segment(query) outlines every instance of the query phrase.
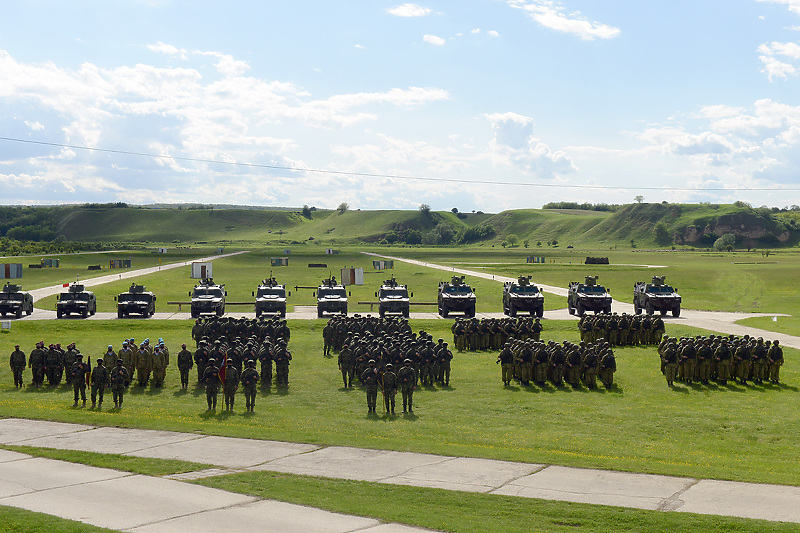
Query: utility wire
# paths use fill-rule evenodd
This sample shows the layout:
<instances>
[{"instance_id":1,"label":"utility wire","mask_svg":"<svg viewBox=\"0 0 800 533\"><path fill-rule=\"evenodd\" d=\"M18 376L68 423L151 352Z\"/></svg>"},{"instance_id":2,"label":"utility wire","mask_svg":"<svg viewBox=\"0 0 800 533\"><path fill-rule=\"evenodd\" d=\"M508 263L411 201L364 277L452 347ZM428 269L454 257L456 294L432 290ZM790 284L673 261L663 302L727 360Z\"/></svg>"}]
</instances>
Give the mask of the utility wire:
<instances>
[{"instance_id":1,"label":"utility wire","mask_svg":"<svg viewBox=\"0 0 800 533\"><path fill-rule=\"evenodd\" d=\"M670 187L640 186L616 186L585 184L562 184L482 180L470 180L451 178L436 178L432 177L371 173L310 168L303 168L278 165L261 164L167 155L123 150L92 147L0 136L0 140L5 141L113 154L128 155L171 160L236 166L251 168L352 176L450 183L485 185L499 185L553 188L577 189L626 190L668 191L702 192L711 191L748 191L787 192L800 191L800 187L791 188L747 187L710 187L692 188Z\"/></svg>"}]
</instances>

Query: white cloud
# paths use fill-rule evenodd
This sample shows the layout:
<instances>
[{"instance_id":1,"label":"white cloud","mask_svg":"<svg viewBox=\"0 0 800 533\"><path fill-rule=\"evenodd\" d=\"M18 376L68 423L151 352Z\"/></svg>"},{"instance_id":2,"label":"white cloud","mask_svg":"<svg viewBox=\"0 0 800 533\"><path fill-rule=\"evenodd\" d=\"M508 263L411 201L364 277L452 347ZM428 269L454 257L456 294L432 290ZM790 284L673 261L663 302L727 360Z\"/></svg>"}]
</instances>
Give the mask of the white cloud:
<instances>
[{"instance_id":1,"label":"white cloud","mask_svg":"<svg viewBox=\"0 0 800 533\"><path fill-rule=\"evenodd\" d=\"M44 125L37 121L32 122L27 120L23 122L32 130L35 131L41 131L45 129Z\"/></svg>"},{"instance_id":2,"label":"white cloud","mask_svg":"<svg viewBox=\"0 0 800 533\"><path fill-rule=\"evenodd\" d=\"M787 6L790 11L800 15L800 0L757 0L760 2L773 3Z\"/></svg>"},{"instance_id":3,"label":"white cloud","mask_svg":"<svg viewBox=\"0 0 800 533\"><path fill-rule=\"evenodd\" d=\"M470 31L472 32L470 33L475 34L479 34L481 33L481 29L480 28L476 28Z\"/></svg>"},{"instance_id":4,"label":"white cloud","mask_svg":"<svg viewBox=\"0 0 800 533\"><path fill-rule=\"evenodd\" d=\"M412 3L406 3L387 10L387 12L392 15L400 17L421 17L429 15L432 10Z\"/></svg>"},{"instance_id":5,"label":"white cloud","mask_svg":"<svg viewBox=\"0 0 800 533\"><path fill-rule=\"evenodd\" d=\"M487 36L488 35L492 37L499 37L499 33L498 32L494 30L491 30L487 32Z\"/></svg>"},{"instance_id":6,"label":"white cloud","mask_svg":"<svg viewBox=\"0 0 800 533\"><path fill-rule=\"evenodd\" d=\"M762 71L763 73L767 74L768 78L771 82L777 78L786 79L791 76L796 76L799 70L791 64L783 62L773 57L767 56L760 56L760 59L764 65Z\"/></svg>"},{"instance_id":7,"label":"white cloud","mask_svg":"<svg viewBox=\"0 0 800 533\"><path fill-rule=\"evenodd\" d=\"M796 60L800 59L800 47L797 43L789 42L785 43L779 42L773 42L768 44L766 43L759 46L760 59L764 66L761 72L767 73L770 82L777 78L787 79L788 77L797 75L798 71L797 67L790 63L779 59L774 56L778 56L792 60Z\"/></svg>"},{"instance_id":8,"label":"white cloud","mask_svg":"<svg viewBox=\"0 0 800 533\"><path fill-rule=\"evenodd\" d=\"M618 28L586 19L580 12L566 13L564 7L558 2L554 0L506 0L509 6L523 10L532 20L545 27L553 30L578 36L583 40L606 39L617 37L622 31Z\"/></svg>"},{"instance_id":9,"label":"white cloud","mask_svg":"<svg viewBox=\"0 0 800 533\"><path fill-rule=\"evenodd\" d=\"M494 135L489 144L494 164L514 167L544 179L551 179L557 176L575 172L577 169L567 154L561 151L553 151L533 135L534 119L511 112L484 115L486 119L490 122Z\"/></svg>"},{"instance_id":10,"label":"white cloud","mask_svg":"<svg viewBox=\"0 0 800 533\"><path fill-rule=\"evenodd\" d=\"M182 59L187 59L188 55L187 50L170 45L159 41L159 42L155 44L147 45L148 49L153 52L167 55L171 55L180 57Z\"/></svg>"},{"instance_id":11,"label":"white cloud","mask_svg":"<svg viewBox=\"0 0 800 533\"><path fill-rule=\"evenodd\" d=\"M430 44L438 46L442 46L446 43L445 39L434 35L427 34L423 36L423 41Z\"/></svg>"},{"instance_id":12,"label":"white cloud","mask_svg":"<svg viewBox=\"0 0 800 533\"><path fill-rule=\"evenodd\" d=\"M366 47L360 44L357 44L353 46L357 49L366 49Z\"/></svg>"}]
</instances>

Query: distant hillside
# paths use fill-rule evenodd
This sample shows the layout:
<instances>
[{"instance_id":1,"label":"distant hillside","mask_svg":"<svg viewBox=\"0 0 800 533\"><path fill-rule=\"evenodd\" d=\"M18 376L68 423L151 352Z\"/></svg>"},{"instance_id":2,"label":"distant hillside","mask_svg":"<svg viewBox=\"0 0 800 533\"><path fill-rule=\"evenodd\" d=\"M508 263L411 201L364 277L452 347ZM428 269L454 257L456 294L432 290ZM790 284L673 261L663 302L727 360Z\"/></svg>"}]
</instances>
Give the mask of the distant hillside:
<instances>
[{"instance_id":1,"label":"distant hillside","mask_svg":"<svg viewBox=\"0 0 800 533\"><path fill-rule=\"evenodd\" d=\"M800 209L784 210L752 207L738 202L724 205L696 204L635 204L616 206L611 210L561 209L532 209L512 210L494 214L440 212L413 210L352 211L218 208L207 206L133 207L123 204L34 207L0 207L0 236L15 240L154 243L270 243L315 242L332 245L362 242L435 245L472 243L490 245L525 243L532 247L556 243L584 248L627 247L656 247L683 246L709 247L725 233L735 234L736 247L780 247L796 245L800 239Z\"/></svg>"}]
</instances>

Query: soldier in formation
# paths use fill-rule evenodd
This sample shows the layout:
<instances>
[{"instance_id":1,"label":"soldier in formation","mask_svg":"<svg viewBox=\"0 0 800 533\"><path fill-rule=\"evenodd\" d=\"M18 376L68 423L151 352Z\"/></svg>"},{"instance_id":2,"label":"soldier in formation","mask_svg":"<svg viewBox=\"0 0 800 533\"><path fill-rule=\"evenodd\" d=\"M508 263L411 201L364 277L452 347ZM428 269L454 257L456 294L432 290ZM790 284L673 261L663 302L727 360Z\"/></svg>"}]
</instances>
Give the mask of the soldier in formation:
<instances>
[{"instance_id":1,"label":"soldier in formation","mask_svg":"<svg viewBox=\"0 0 800 533\"><path fill-rule=\"evenodd\" d=\"M235 403L235 395L239 385L240 377L238 370L233 364L233 360L228 358L224 378L222 378L223 384L223 391L226 411L232 411Z\"/></svg>"},{"instance_id":2,"label":"soldier in formation","mask_svg":"<svg viewBox=\"0 0 800 533\"><path fill-rule=\"evenodd\" d=\"M103 358L97 358L97 364L91 372L91 376L90 380L91 384L91 393L92 409L97 408L101 410L104 396L105 387L109 384L110 378L109 370L105 367L105 362Z\"/></svg>"},{"instance_id":3,"label":"soldier in formation","mask_svg":"<svg viewBox=\"0 0 800 533\"><path fill-rule=\"evenodd\" d=\"M660 315L635 315L612 313L602 313L594 315L583 315L578 322L578 327L581 337L581 341L592 342L602 339L609 343L612 347L620 346L657 345L661 342L665 329L664 323Z\"/></svg>"},{"instance_id":4,"label":"soldier in formation","mask_svg":"<svg viewBox=\"0 0 800 533\"><path fill-rule=\"evenodd\" d=\"M738 379L741 384L745 384L749 381L760 385L766 379L775 384L779 383L780 368L784 363L783 352L778 340L765 342L762 338L753 338L748 335L742 337L713 335L706 336L684 337L678 338L665 336L657 348L661 361L661 370L669 386L673 386L675 380L690 384L694 383L709 384L712 380L724 386L729 380Z\"/></svg>"},{"instance_id":5,"label":"soldier in formation","mask_svg":"<svg viewBox=\"0 0 800 533\"><path fill-rule=\"evenodd\" d=\"M412 332L407 319L396 317L379 318L369 315L363 316L356 314L352 316L336 316L329 319L323 331L323 343L330 342L330 349L326 352L324 347L324 355L331 355L331 350L338 353L347 342L348 338L352 338L355 334L362 336L368 333L377 336L407 334ZM330 338L326 342L326 327Z\"/></svg>"},{"instance_id":6,"label":"soldier in formation","mask_svg":"<svg viewBox=\"0 0 800 533\"><path fill-rule=\"evenodd\" d=\"M373 358L368 361L368 366L361 375L361 381L365 387L368 410L368 414L372 414L376 413L377 395L378 387L381 385L382 375L376 367L376 362Z\"/></svg>"},{"instance_id":7,"label":"soldier in formation","mask_svg":"<svg viewBox=\"0 0 800 533\"><path fill-rule=\"evenodd\" d=\"M130 382L130 375L127 368L123 365L123 359L119 358L110 373L109 378L115 409L121 409L122 407L124 393Z\"/></svg>"},{"instance_id":8,"label":"soldier in formation","mask_svg":"<svg viewBox=\"0 0 800 533\"><path fill-rule=\"evenodd\" d=\"M79 395L83 405L85 407L87 399L86 394L87 383L91 371L90 364L83 362L83 354L77 354L69 372L71 377L74 394L74 402L73 407L78 407Z\"/></svg>"},{"instance_id":9,"label":"soldier in formation","mask_svg":"<svg viewBox=\"0 0 800 533\"><path fill-rule=\"evenodd\" d=\"M496 361L501 365L502 382L508 387L513 379L526 386L532 381L539 386L544 386L548 381L555 386L560 386L565 382L574 388L584 386L590 389L595 389L598 375L606 389L613 386L613 377L616 370L616 360L611 346L603 339L588 343L583 340L578 344L567 341L561 343L537 341L530 339L524 341L515 339L506 342Z\"/></svg>"},{"instance_id":10,"label":"soldier in formation","mask_svg":"<svg viewBox=\"0 0 800 533\"><path fill-rule=\"evenodd\" d=\"M194 365L193 360L193 354L187 349L187 345L183 342L181 351L177 355L177 365L180 373L181 389L186 390L188 389L189 381L189 374Z\"/></svg>"},{"instance_id":11,"label":"soldier in formation","mask_svg":"<svg viewBox=\"0 0 800 533\"><path fill-rule=\"evenodd\" d=\"M244 391L246 403L246 408L247 412L254 412L255 401L259 379L259 375L256 369L256 365L255 360L251 359L246 362L247 368L242 372L241 379L242 387Z\"/></svg>"},{"instance_id":12,"label":"soldier in formation","mask_svg":"<svg viewBox=\"0 0 800 533\"><path fill-rule=\"evenodd\" d=\"M457 351L501 350L509 340L540 340L543 326L538 318L526 317L506 317L501 319L491 318L469 318L457 317L451 328L454 339L453 341Z\"/></svg>"},{"instance_id":13,"label":"soldier in formation","mask_svg":"<svg viewBox=\"0 0 800 533\"><path fill-rule=\"evenodd\" d=\"M10 367L12 371L15 388L23 388L23 373L27 362L25 353L20 350L20 346L18 343L10 356Z\"/></svg>"}]
</instances>

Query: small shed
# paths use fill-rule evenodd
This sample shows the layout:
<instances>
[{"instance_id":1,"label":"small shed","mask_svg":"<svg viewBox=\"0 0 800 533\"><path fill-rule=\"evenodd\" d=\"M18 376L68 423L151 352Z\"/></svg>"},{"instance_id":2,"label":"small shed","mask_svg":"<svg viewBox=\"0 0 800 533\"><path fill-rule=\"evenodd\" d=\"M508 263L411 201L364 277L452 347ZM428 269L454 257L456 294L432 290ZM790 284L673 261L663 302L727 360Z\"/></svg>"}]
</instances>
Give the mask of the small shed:
<instances>
[{"instance_id":1,"label":"small shed","mask_svg":"<svg viewBox=\"0 0 800 533\"><path fill-rule=\"evenodd\" d=\"M270 259L271 266L274 267L284 266L288 266L289 262L289 258L287 257L274 257Z\"/></svg>"},{"instance_id":2,"label":"small shed","mask_svg":"<svg viewBox=\"0 0 800 533\"><path fill-rule=\"evenodd\" d=\"M15 279L23 277L23 272L22 263L7 263L5 264L0 264L0 274L2 274L2 279Z\"/></svg>"},{"instance_id":3,"label":"small shed","mask_svg":"<svg viewBox=\"0 0 800 533\"><path fill-rule=\"evenodd\" d=\"M393 260L373 260L373 268L377 270L393 269Z\"/></svg>"},{"instance_id":4,"label":"small shed","mask_svg":"<svg viewBox=\"0 0 800 533\"><path fill-rule=\"evenodd\" d=\"M109 269L131 268L132 264L132 259L111 259L109 262Z\"/></svg>"},{"instance_id":5,"label":"small shed","mask_svg":"<svg viewBox=\"0 0 800 533\"><path fill-rule=\"evenodd\" d=\"M341 268L341 281L344 286L351 285L364 285L364 273L363 268Z\"/></svg>"},{"instance_id":6,"label":"small shed","mask_svg":"<svg viewBox=\"0 0 800 533\"><path fill-rule=\"evenodd\" d=\"M191 279L200 279L211 278L213 277L212 268L212 262L193 262L191 265Z\"/></svg>"},{"instance_id":7,"label":"small shed","mask_svg":"<svg viewBox=\"0 0 800 533\"><path fill-rule=\"evenodd\" d=\"M326 248L325 250L325 254L328 255L335 255L339 253L339 250L332 249L330 248Z\"/></svg>"}]
</instances>

